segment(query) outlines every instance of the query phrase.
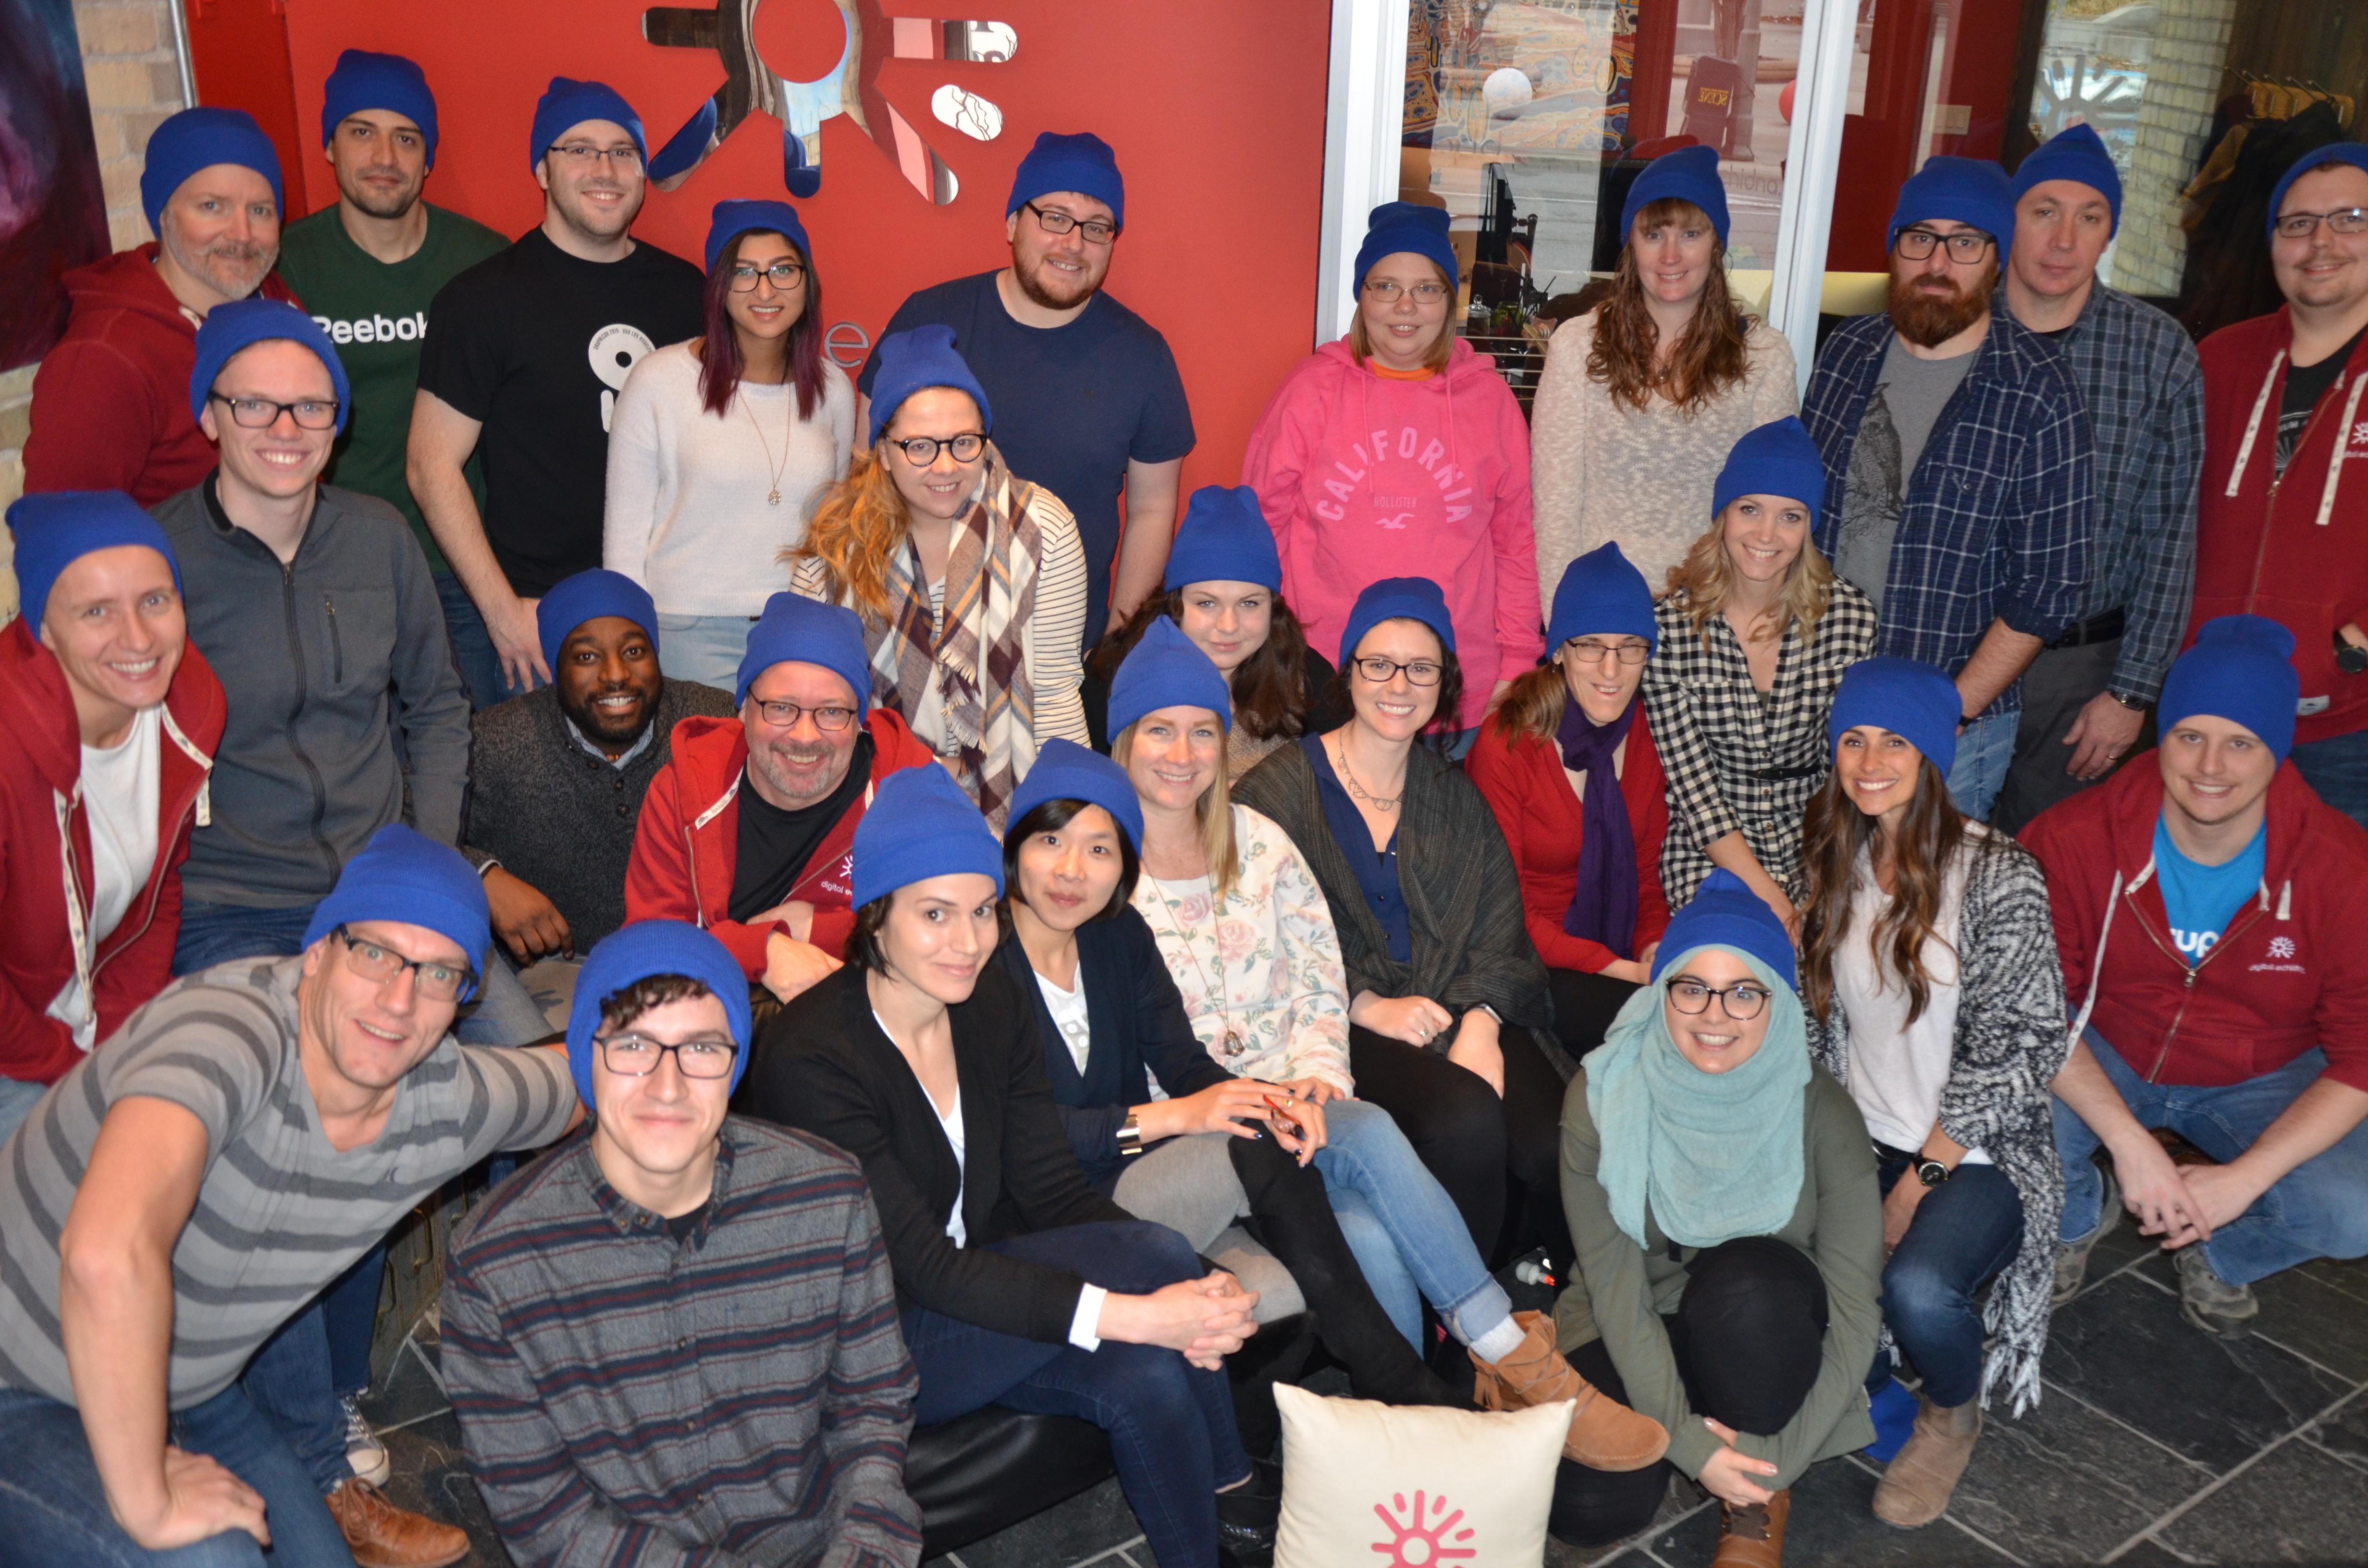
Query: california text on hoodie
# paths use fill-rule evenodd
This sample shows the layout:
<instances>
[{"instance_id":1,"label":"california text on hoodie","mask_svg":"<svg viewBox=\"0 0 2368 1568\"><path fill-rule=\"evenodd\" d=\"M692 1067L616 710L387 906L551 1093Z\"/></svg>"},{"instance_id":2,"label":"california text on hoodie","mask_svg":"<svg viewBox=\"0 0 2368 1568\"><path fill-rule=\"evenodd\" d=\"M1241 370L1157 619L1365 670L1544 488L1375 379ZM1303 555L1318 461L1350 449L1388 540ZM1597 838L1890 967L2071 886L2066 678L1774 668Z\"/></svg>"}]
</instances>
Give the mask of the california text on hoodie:
<instances>
[{"instance_id":1,"label":"california text on hoodie","mask_svg":"<svg viewBox=\"0 0 2368 1568\"><path fill-rule=\"evenodd\" d=\"M643 804L624 888L627 921L663 918L690 922L709 930L732 952L752 982L767 971L767 940L780 922L759 926L732 921L728 914L738 863L738 793L744 784L748 750L741 719L693 717L677 722L671 733L672 759L652 780ZM895 713L874 705L865 724L874 743L871 782L809 858L794 897L815 907L808 939L829 955L839 956L853 927L851 856L853 835L879 783L899 769L932 764L935 756Z\"/></svg>"},{"instance_id":2,"label":"california text on hoodie","mask_svg":"<svg viewBox=\"0 0 2368 1568\"><path fill-rule=\"evenodd\" d=\"M1355 361L1345 340L1326 344L1294 368L1280 386L1251 436L1243 471L1278 539L1283 571L1282 596L1305 628L1308 642L1327 657L1334 655L1357 595L1379 578L1427 576L1444 588L1463 673L1463 729L1479 725L1494 685L1533 668L1543 648L1526 424L1492 360L1458 339L1444 370L1421 381L1386 379Z\"/></svg>"},{"instance_id":3,"label":"california text on hoodie","mask_svg":"<svg viewBox=\"0 0 2368 1568\"><path fill-rule=\"evenodd\" d=\"M217 452L190 413L188 390L196 361L196 334L202 316L180 304L155 269L159 244L152 242L65 274L72 312L64 335L42 360L35 378L23 461L26 492L120 489L148 508L199 483L216 465ZM258 292L264 298L299 302L276 272L268 276Z\"/></svg>"},{"instance_id":4,"label":"california text on hoodie","mask_svg":"<svg viewBox=\"0 0 2368 1568\"><path fill-rule=\"evenodd\" d=\"M0 905L9 915L0 926L0 1078L51 1084L83 1058L66 1025L46 1011L80 970L88 976L100 1042L168 983L182 901L179 869L188 851L190 830L209 821L206 779L225 721L223 688L193 642L188 645L162 707L158 847L147 881L112 932L92 944L85 931L96 889L87 812L80 789L81 735L71 692L57 660L19 618L0 631Z\"/></svg>"},{"instance_id":5,"label":"california text on hoodie","mask_svg":"<svg viewBox=\"0 0 2368 1568\"><path fill-rule=\"evenodd\" d=\"M345 865L381 826L401 820L445 845L457 842L470 767L470 716L429 567L405 520L386 502L333 486L320 486L313 516L291 560L284 565L258 538L233 525L221 510L212 477L152 511L171 540L185 584L190 643L204 652L227 693L229 712L211 789L212 824L195 838L182 879L188 900L290 909L325 896Z\"/></svg>"},{"instance_id":6,"label":"california text on hoodie","mask_svg":"<svg viewBox=\"0 0 2368 1568\"><path fill-rule=\"evenodd\" d=\"M2165 795L2157 754L2134 756L2112 778L2044 812L2021 836L2044 869L2068 997L2079 1012L2075 1030L2089 1025L2148 1082L2203 1087L2227 1086L2273 1072L2317 1046L2325 1048L2328 1077L2368 1091L2368 951L2357 936L2368 924L2368 831L2320 801L2290 761L2282 765L2269 790L2265 876L2257 894L2228 923L2219 942L2191 968L2171 937L2151 853Z\"/></svg>"},{"instance_id":7,"label":"california text on hoodie","mask_svg":"<svg viewBox=\"0 0 2368 1568\"><path fill-rule=\"evenodd\" d=\"M2347 622L2368 621L2368 415L2362 394L2368 390L2368 340L2356 347L2340 377L2323 393L2281 477L2274 470L2277 425L2292 338L2289 313L2284 309L2221 329L2200 345L2205 399L2205 454L2200 494L2194 603L2187 638L2214 617L2247 612L2278 619L2294 633L2301 688L2295 742L2305 744L2368 728L2368 676L2344 676L2335 665L2333 634Z\"/></svg>"}]
</instances>

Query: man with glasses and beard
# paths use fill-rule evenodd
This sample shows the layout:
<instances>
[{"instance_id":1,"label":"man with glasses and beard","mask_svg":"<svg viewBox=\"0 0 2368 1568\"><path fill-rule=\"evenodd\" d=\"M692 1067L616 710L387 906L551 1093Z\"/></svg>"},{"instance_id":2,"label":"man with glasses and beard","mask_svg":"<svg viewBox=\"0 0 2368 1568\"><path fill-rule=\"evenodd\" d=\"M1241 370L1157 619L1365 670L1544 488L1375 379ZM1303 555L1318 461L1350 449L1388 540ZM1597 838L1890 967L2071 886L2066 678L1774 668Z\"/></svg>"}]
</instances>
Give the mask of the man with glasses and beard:
<instances>
[{"instance_id":1,"label":"man with glasses and beard","mask_svg":"<svg viewBox=\"0 0 2368 1568\"><path fill-rule=\"evenodd\" d=\"M1125 188L1111 148L1095 135L1045 133L1021 162L1006 210L1011 267L942 283L910 295L889 322L881 341L926 324L946 324L996 412L995 442L1011 473L1048 490L1071 510L1087 556L1089 596L1083 641L1087 647L1126 620L1147 596L1160 592L1177 516L1181 462L1196 441L1184 387L1164 336L1102 290L1124 223ZM880 367L877 348L859 374L858 435L871 428L871 392Z\"/></svg>"},{"instance_id":2,"label":"man with glasses and beard","mask_svg":"<svg viewBox=\"0 0 2368 1568\"><path fill-rule=\"evenodd\" d=\"M272 272L280 242L282 172L271 142L250 116L236 109L197 107L166 118L149 138L141 181L142 207L157 240L75 270L63 280L72 305L66 331L37 371L23 455L26 492L120 490L149 507L199 483L216 463L215 449L190 414L188 390L199 325L217 307L256 295L284 301L295 298Z\"/></svg>"},{"instance_id":3,"label":"man with glasses and beard","mask_svg":"<svg viewBox=\"0 0 2368 1568\"><path fill-rule=\"evenodd\" d=\"M2078 390L2058 349L1991 302L2013 234L2016 196L2003 170L1988 161L1935 156L1903 186L1889 228L1892 251L1889 311L1842 323L1821 352L1801 413L1824 458L1827 490L1814 538L1838 574L1869 595L1881 613L1875 653L1913 659L1951 672L1961 696L1963 727L1948 786L1961 811L1986 821L2011 762L2021 708L2021 672L2078 618L2088 585L2094 491L2094 441Z\"/></svg>"},{"instance_id":4,"label":"man with glasses and beard","mask_svg":"<svg viewBox=\"0 0 2368 1568\"><path fill-rule=\"evenodd\" d=\"M453 278L430 304L407 445L407 480L436 543L484 623L490 645L465 673L473 706L485 708L552 678L541 650L534 602L562 580L602 564L608 434L617 395L633 365L657 347L703 335L705 277L699 267L630 235L647 192L643 124L629 103L607 85L554 77L536 108L529 163L545 193L544 221L506 250ZM465 470L472 453L482 460L485 501L481 510Z\"/></svg>"}]
</instances>

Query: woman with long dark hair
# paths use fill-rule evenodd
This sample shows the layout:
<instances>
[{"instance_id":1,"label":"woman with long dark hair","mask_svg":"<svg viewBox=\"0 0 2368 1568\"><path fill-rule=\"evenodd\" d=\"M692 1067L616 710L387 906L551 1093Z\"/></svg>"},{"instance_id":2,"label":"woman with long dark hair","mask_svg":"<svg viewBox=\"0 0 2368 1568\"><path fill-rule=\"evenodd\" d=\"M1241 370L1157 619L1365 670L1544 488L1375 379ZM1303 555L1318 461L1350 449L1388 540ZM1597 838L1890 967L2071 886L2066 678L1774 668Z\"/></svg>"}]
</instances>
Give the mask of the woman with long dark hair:
<instances>
[{"instance_id":1,"label":"woman with long dark hair","mask_svg":"<svg viewBox=\"0 0 2368 1568\"><path fill-rule=\"evenodd\" d=\"M849 378L822 353L821 285L811 245L794 209L780 201L726 200L716 204L706 245L705 335L660 348L636 364L618 395L609 434L603 562L648 589L656 607L668 676L731 690L750 628L779 583L778 555L802 542L816 498L847 472L853 446L856 398Z\"/></svg>"},{"instance_id":2,"label":"woman with long dark hair","mask_svg":"<svg viewBox=\"0 0 2368 1568\"><path fill-rule=\"evenodd\" d=\"M1919 1527L1941 1517L1970 1457L1991 1392L2003 1391L2018 1415L2039 1398L2063 1191L2049 1085L2068 1057L2064 984L2043 871L2028 850L1959 812L1945 786L1962 708L1953 682L1935 667L1887 656L1853 665L1839 687L1827 722L1835 770L1806 808L1801 978L1811 1054L1851 1092L1874 1144L1884 1198L1883 1312L1896 1343L1923 1380L1913 1435L1889 1465L1873 1500L1876 1516L1898 1527ZM1975 1298L1994 1279L1986 1312Z\"/></svg>"}]
</instances>

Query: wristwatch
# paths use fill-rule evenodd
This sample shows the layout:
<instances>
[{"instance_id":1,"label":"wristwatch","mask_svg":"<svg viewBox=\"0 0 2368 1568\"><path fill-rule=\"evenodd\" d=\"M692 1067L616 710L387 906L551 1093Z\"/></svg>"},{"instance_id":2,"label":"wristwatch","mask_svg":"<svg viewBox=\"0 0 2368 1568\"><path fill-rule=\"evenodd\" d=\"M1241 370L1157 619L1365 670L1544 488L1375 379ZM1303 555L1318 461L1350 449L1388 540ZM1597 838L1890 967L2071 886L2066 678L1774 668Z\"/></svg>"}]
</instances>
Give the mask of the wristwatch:
<instances>
[{"instance_id":1,"label":"wristwatch","mask_svg":"<svg viewBox=\"0 0 2368 1568\"><path fill-rule=\"evenodd\" d=\"M2135 712L2143 712L2146 706L2146 700L2109 689L2106 694L2115 702L2125 710Z\"/></svg>"},{"instance_id":2,"label":"wristwatch","mask_svg":"<svg viewBox=\"0 0 2368 1568\"><path fill-rule=\"evenodd\" d=\"M2338 632L2334 637L2336 650L2335 660L2339 671L2346 675L2358 675L2368 671L2368 649L2351 642Z\"/></svg>"},{"instance_id":3,"label":"wristwatch","mask_svg":"<svg viewBox=\"0 0 2368 1568\"><path fill-rule=\"evenodd\" d=\"M1122 1157L1133 1157L1143 1153L1143 1136L1138 1115L1131 1111L1115 1133L1115 1141Z\"/></svg>"},{"instance_id":4,"label":"wristwatch","mask_svg":"<svg viewBox=\"0 0 2368 1568\"><path fill-rule=\"evenodd\" d=\"M1926 1188L1935 1187L1946 1182L1952 1175L1950 1168L1939 1161L1927 1158L1918 1160L1914 1166L1915 1174Z\"/></svg>"}]
</instances>

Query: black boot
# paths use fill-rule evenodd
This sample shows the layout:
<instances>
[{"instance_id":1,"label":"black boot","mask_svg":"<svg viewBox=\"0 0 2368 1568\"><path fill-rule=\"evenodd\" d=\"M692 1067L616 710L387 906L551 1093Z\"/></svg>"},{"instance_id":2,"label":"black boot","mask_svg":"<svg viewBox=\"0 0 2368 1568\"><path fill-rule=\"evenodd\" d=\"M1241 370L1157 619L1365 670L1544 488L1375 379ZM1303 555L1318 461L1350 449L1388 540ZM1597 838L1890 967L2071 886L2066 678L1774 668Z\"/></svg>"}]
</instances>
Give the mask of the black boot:
<instances>
[{"instance_id":1,"label":"black boot","mask_svg":"<svg viewBox=\"0 0 2368 1568\"><path fill-rule=\"evenodd\" d=\"M1234 1167L1248 1199L1259 1237L1293 1277L1316 1321L1316 1333L1329 1353L1348 1369L1357 1396L1393 1404L1469 1406L1417 1357L1378 1302L1341 1231L1326 1197L1322 1175L1311 1165L1304 1167L1269 1138L1230 1141Z\"/></svg>"}]
</instances>

